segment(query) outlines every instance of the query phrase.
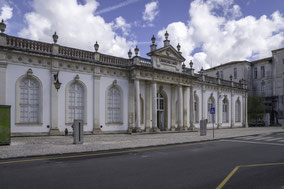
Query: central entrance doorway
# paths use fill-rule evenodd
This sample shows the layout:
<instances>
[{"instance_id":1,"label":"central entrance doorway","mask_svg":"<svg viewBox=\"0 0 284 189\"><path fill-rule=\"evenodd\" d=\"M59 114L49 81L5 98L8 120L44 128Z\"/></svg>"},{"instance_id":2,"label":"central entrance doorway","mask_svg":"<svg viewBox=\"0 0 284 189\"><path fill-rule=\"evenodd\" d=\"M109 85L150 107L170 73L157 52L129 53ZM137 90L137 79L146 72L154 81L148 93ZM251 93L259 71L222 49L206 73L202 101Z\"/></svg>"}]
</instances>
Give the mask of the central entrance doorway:
<instances>
[{"instance_id":1,"label":"central entrance doorway","mask_svg":"<svg viewBox=\"0 0 284 189\"><path fill-rule=\"evenodd\" d=\"M160 93L157 93L157 125L160 130L163 131L165 130L165 118L164 120L165 116L165 100L164 96Z\"/></svg>"}]
</instances>

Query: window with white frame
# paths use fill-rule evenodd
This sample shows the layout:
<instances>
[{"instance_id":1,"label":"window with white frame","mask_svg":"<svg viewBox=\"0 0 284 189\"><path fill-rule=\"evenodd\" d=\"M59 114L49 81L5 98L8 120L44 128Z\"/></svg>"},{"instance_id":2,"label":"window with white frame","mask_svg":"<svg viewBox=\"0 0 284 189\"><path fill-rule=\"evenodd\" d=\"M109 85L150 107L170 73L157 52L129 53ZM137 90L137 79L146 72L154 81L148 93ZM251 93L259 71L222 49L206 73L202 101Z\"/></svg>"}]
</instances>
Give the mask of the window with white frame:
<instances>
[{"instance_id":1,"label":"window with white frame","mask_svg":"<svg viewBox=\"0 0 284 189\"><path fill-rule=\"evenodd\" d=\"M241 120L241 104L239 99L238 98L235 104L235 120L236 122L240 122Z\"/></svg>"},{"instance_id":2,"label":"window with white frame","mask_svg":"<svg viewBox=\"0 0 284 189\"><path fill-rule=\"evenodd\" d=\"M223 123L229 122L229 106L227 98L226 97L223 101L223 117L222 115L223 119Z\"/></svg>"},{"instance_id":3,"label":"window with white frame","mask_svg":"<svg viewBox=\"0 0 284 189\"><path fill-rule=\"evenodd\" d=\"M215 101L213 96L211 96L208 101L208 113L207 111L208 122L211 122L215 121L215 114L210 114L210 110L211 108L215 108Z\"/></svg>"},{"instance_id":4,"label":"window with white frame","mask_svg":"<svg viewBox=\"0 0 284 189\"><path fill-rule=\"evenodd\" d=\"M107 122L110 123L121 123L122 121L121 104L122 104L121 99L121 92L119 88L119 87L115 85L108 89L107 94Z\"/></svg>"},{"instance_id":5,"label":"window with white frame","mask_svg":"<svg viewBox=\"0 0 284 189\"><path fill-rule=\"evenodd\" d=\"M69 111L68 119L69 117L69 122L72 123L74 122L74 119L84 120L84 88L80 83L75 81L69 86L68 93L68 101L69 99L68 106L68 113Z\"/></svg>"},{"instance_id":6,"label":"window with white frame","mask_svg":"<svg viewBox=\"0 0 284 189\"><path fill-rule=\"evenodd\" d=\"M196 94L194 96L194 120L196 123L199 122L199 100Z\"/></svg>"},{"instance_id":7,"label":"window with white frame","mask_svg":"<svg viewBox=\"0 0 284 189\"><path fill-rule=\"evenodd\" d=\"M40 119L39 117L40 95L40 85L38 81L31 77L24 77L20 82L20 86L19 84L20 90L20 99L19 103L20 107L20 122L23 123L39 123Z\"/></svg>"}]
</instances>

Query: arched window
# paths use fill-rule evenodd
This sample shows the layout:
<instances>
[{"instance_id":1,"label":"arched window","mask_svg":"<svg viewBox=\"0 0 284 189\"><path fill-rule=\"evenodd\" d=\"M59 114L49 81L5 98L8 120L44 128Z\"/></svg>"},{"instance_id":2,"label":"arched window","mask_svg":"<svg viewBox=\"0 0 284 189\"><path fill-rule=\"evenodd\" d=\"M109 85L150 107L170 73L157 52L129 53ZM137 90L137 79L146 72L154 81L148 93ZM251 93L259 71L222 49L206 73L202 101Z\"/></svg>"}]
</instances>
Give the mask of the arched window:
<instances>
[{"instance_id":1,"label":"arched window","mask_svg":"<svg viewBox=\"0 0 284 189\"><path fill-rule=\"evenodd\" d=\"M84 101L84 97L85 93L84 88L79 82L75 81L69 86L68 93L68 110L69 114L68 115L68 119L70 123L73 123L74 119L84 120L84 105L85 107Z\"/></svg>"},{"instance_id":2,"label":"arched window","mask_svg":"<svg viewBox=\"0 0 284 189\"><path fill-rule=\"evenodd\" d=\"M194 108L193 106L194 110L194 122L198 123L199 121L199 100L197 95L195 93L194 95Z\"/></svg>"},{"instance_id":3,"label":"arched window","mask_svg":"<svg viewBox=\"0 0 284 189\"><path fill-rule=\"evenodd\" d=\"M226 97L223 101L223 113L222 118L223 116L223 121L224 123L229 122L229 105L228 100Z\"/></svg>"},{"instance_id":4,"label":"arched window","mask_svg":"<svg viewBox=\"0 0 284 189\"><path fill-rule=\"evenodd\" d=\"M108 89L107 94L107 123L121 123L122 121L121 105L122 105L121 91L119 87L116 84L114 85Z\"/></svg>"},{"instance_id":5,"label":"arched window","mask_svg":"<svg viewBox=\"0 0 284 189\"><path fill-rule=\"evenodd\" d=\"M20 91L19 100L19 106L20 110L19 115L19 122L24 123L39 123L40 121L40 101L41 103L40 96L40 89L41 85L40 84L37 80L30 76L27 76L20 80L19 87Z\"/></svg>"},{"instance_id":6,"label":"arched window","mask_svg":"<svg viewBox=\"0 0 284 189\"><path fill-rule=\"evenodd\" d=\"M235 105L235 121L237 122L241 122L241 104L239 99L237 99Z\"/></svg>"},{"instance_id":7,"label":"arched window","mask_svg":"<svg viewBox=\"0 0 284 189\"><path fill-rule=\"evenodd\" d=\"M210 110L211 108L215 108L215 100L213 96L212 97L212 94L208 100L208 113L207 111L208 122L213 122L214 121L215 123L215 114L210 114Z\"/></svg>"}]
</instances>

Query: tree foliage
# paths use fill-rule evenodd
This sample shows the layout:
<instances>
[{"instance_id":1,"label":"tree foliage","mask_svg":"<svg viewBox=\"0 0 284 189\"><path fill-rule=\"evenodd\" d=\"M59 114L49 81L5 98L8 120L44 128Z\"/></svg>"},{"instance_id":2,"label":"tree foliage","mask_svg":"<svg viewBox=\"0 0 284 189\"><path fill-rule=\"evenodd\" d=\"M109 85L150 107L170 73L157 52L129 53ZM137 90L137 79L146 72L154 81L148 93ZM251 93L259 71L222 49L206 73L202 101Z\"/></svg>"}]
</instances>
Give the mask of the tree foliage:
<instances>
[{"instance_id":1,"label":"tree foliage","mask_svg":"<svg viewBox=\"0 0 284 189\"><path fill-rule=\"evenodd\" d=\"M248 100L248 118L249 122L260 120L262 120L264 116L265 112L265 105L264 105L262 97L249 97Z\"/></svg>"}]
</instances>

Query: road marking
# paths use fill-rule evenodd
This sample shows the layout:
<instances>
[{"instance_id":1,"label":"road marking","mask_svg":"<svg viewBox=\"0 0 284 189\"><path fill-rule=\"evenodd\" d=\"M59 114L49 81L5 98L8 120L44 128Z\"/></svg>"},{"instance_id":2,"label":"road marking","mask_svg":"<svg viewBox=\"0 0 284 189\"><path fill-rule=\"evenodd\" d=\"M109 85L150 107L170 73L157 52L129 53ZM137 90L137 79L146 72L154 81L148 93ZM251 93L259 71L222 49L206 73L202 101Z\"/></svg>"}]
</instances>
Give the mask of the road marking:
<instances>
[{"instance_id":1,"label":"road marking","mask_svg":"<svg viewBox=\"0 0 284 189\"><path fill-rule=\"evenodd\" d=\"M271 141L282 140L284 138L274 138L265 140L266 141Z\"/></svg>"},{"instance_id":2,"label":"road marking","mask_svg":"<svg viewBox=\"0 0 284 189\"><path fill-rule=\"evenodd\" d=\"M224 139L221 141L235 142L244 143L259 144L271 145L284 146L284 144L280 143L274 143L264 142L250 141L244 141L229 139Z\"/></svg>"},{"instance_id":3,"label":"road marking","mask_svg":"<svg viewBox=\"0 0 284 189\"><path fill-rule=\"evenodd\" d=\"M32 159L19 160L11 161L6 161L0 162L0 165L6 164L17 163L29 162L38 161L50 160L61 159L73 158L86 157L99 156L106 155L119 154L133 152L150 151L150 150L165 149L170 148L176 146L180 147L187 146L191 146L201 144L205 144L210 143L217 142L220 140L217 140L213 141L203 141L194 143L182 144L175 144L168 146L159 146L147 148L135 149L130 150L126 150L111 152L106 152L98 153L75 155L63 156L51 157Z\"/></svg>"},{"instance_id":4,"label":"road marking","mask_svg":"<svg viewBox=\"0 0 284 189\"><path fill-rule=\"evenodd\" d=\"M252 140L263 140L272 139L274 137L263 137L254 139Z\"/></svg>"},{"instance_id":5,"label":"road marking","mask_svg":"<svg viewBox=\"0 0 284 189\"><path fill-rule=\"evenodd\" d=\"M240 167L241 166L236 166L238 167L235 167L225 179L218 185L216 189L222 189L222 188L229 180L235 173Z\"/></svg>"},{"instance_id":6,"label":"road marking","mask_svg":"<svg viewBox=\"0 0 284 189\"><path fill-rule=\"evenodd\" d=\"M259 164L243 165L236 166L229 174L216 188L217 189L222 189L223 187L236 172L239 168L250 167L268 166L283 165L284 165L284 163L280 162L281 163L269 163Z\"/></svg>"}]
</instances>

